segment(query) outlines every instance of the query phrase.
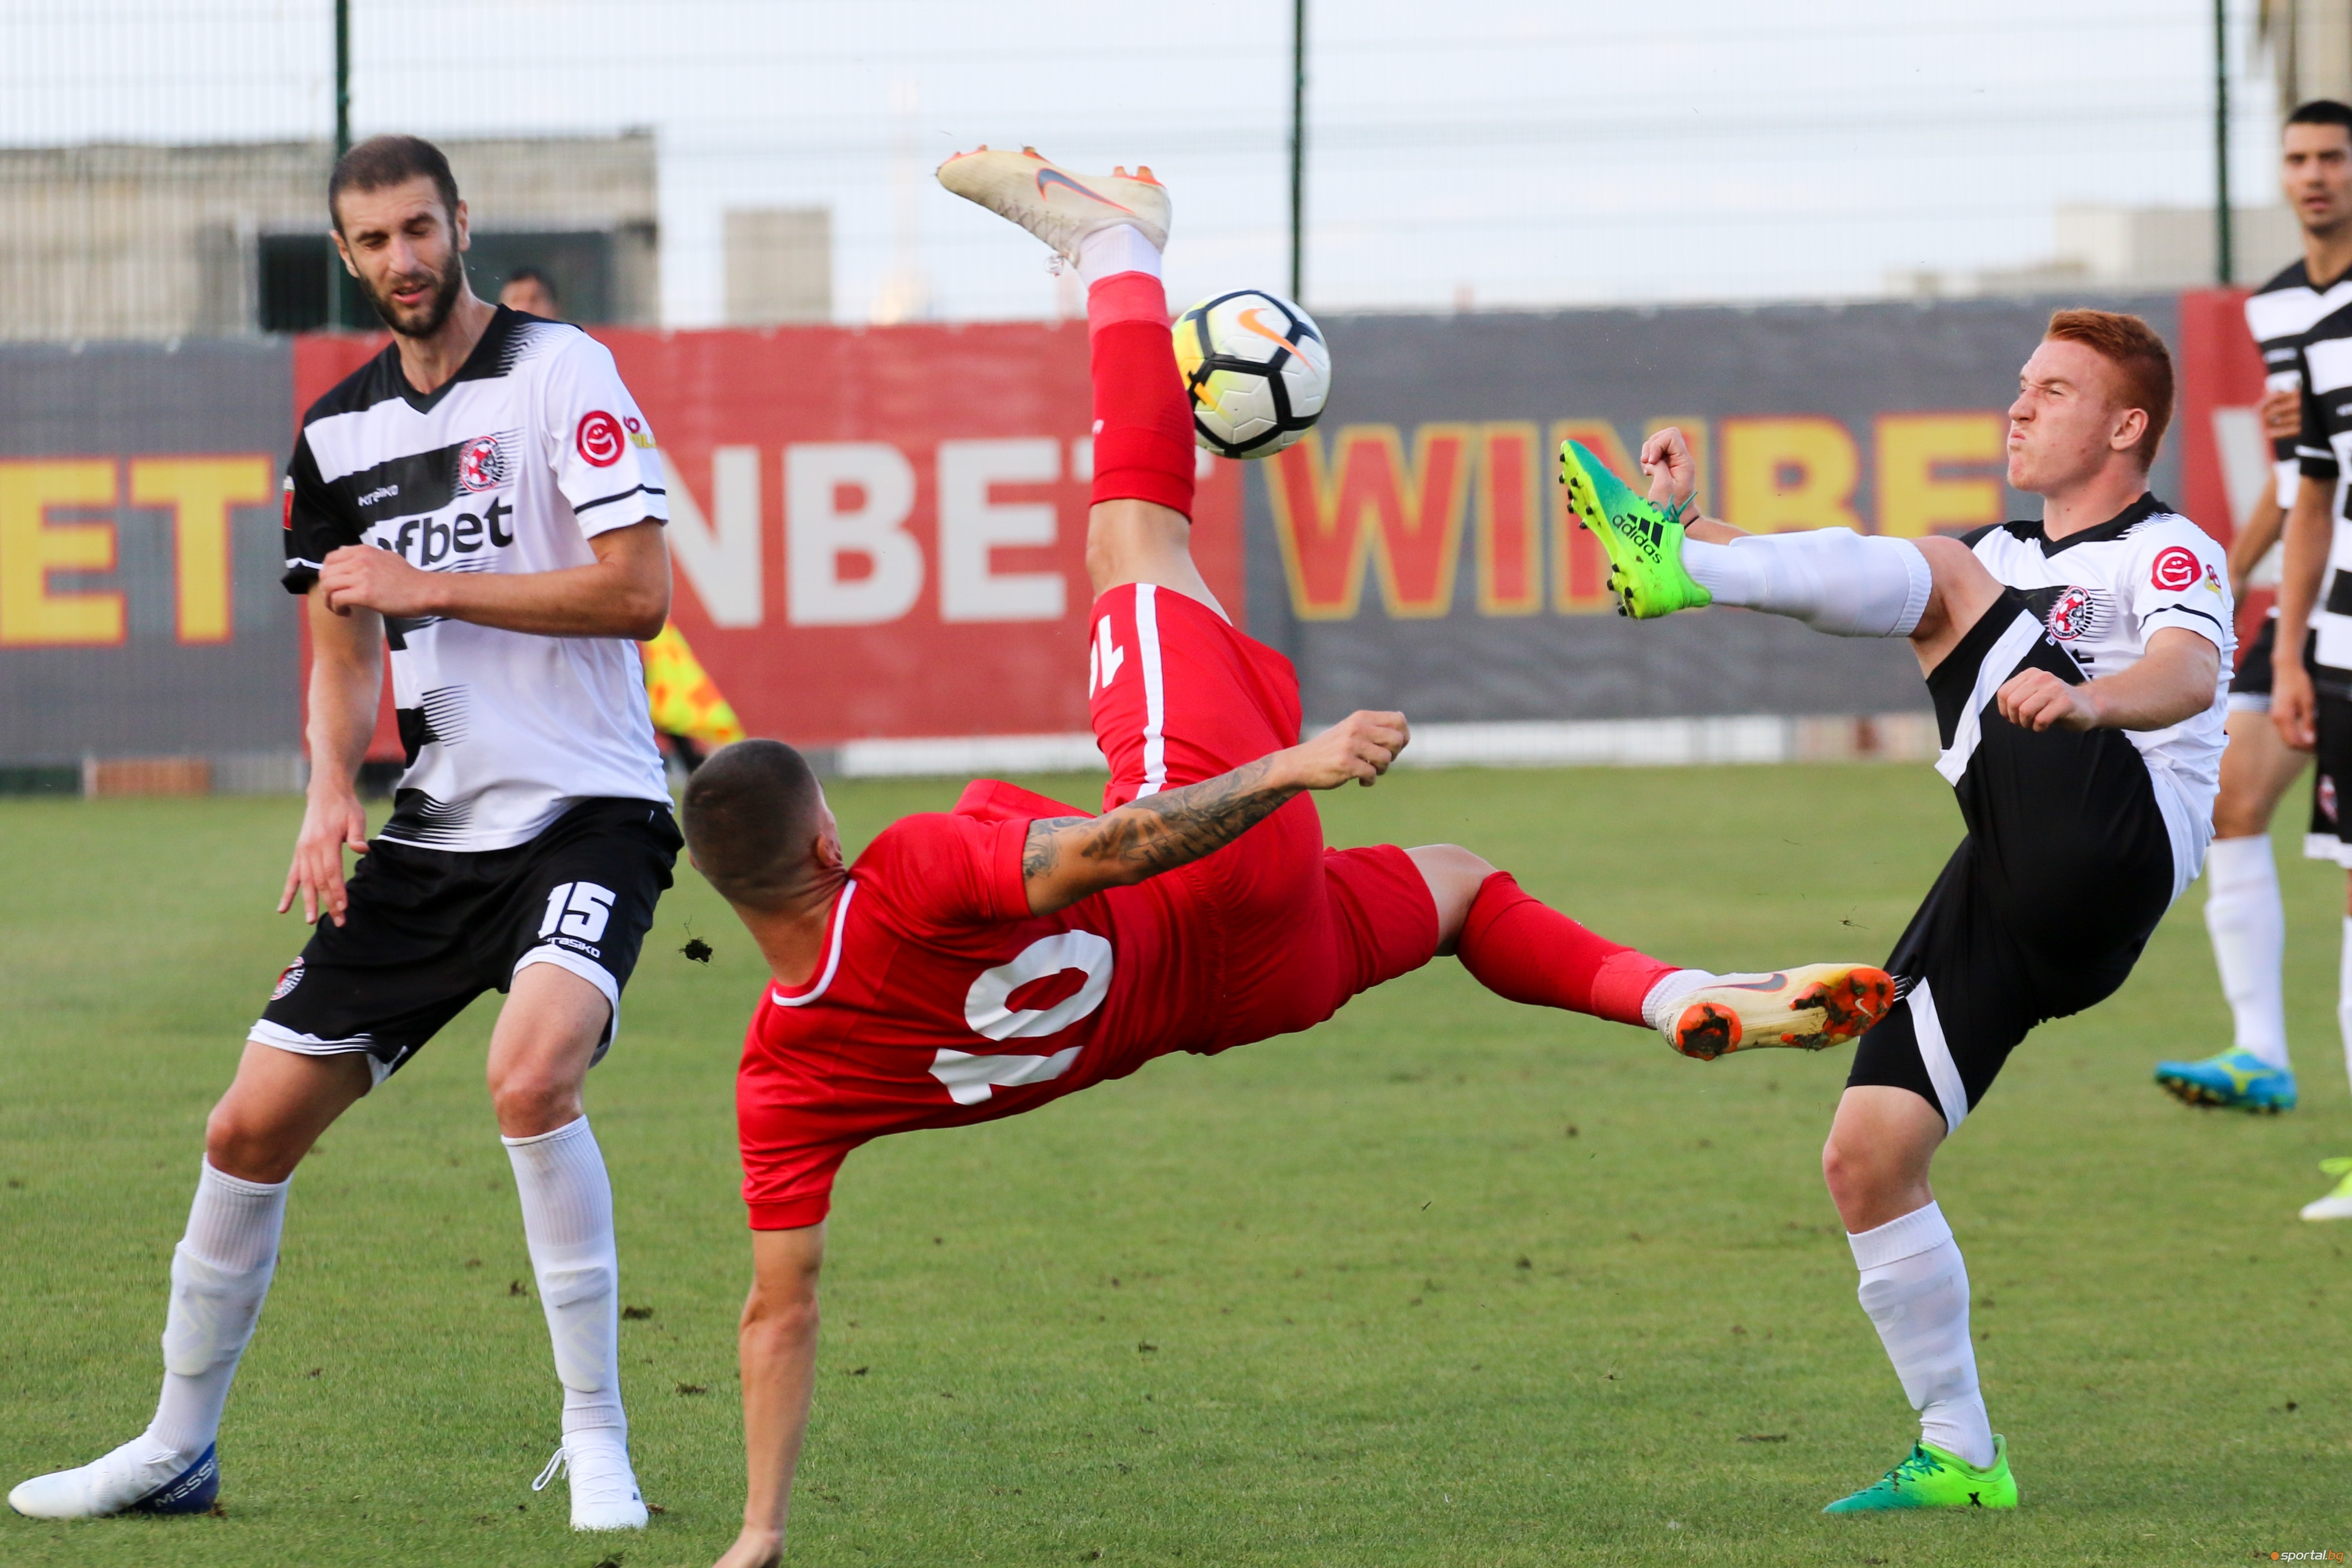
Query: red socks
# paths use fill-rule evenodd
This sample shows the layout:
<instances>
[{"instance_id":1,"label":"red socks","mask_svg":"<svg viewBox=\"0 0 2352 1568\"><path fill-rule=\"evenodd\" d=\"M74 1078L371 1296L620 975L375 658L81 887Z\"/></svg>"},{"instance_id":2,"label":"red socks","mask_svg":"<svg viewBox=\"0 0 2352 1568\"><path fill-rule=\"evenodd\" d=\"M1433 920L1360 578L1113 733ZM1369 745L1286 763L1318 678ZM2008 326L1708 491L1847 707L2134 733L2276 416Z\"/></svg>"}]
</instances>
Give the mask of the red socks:
<instances>
[{"instance_id":1,"label":"red socks","mask_svg":"<svg viewBox=\"0 0 2352 1568\"><path fill-rule=\"evenodd\" d=\"M1094 416L1092 502L1135 498L1165 506L1190 517L1194 489L1194 444L1191 411L1175 360L1160 279L1144 272L1122 272L1097 282L1087 290Z\"/></svg>"},{"instance_id":2,"label":"red socks","mask_svg":"<svg viewBox=\"0 0 2352 1568\"><path fill-rule=\"evenodd\" d=\"M1623 1024L1644 1026L1641 1005L1657 981L1678 968L1604 939L1523 891L1509 874L1499 872L1484 881L1465 922L1456 948L1461 963L1486 988L1514 1002L1562 1008Z\"/></svg>"}]
</instances>

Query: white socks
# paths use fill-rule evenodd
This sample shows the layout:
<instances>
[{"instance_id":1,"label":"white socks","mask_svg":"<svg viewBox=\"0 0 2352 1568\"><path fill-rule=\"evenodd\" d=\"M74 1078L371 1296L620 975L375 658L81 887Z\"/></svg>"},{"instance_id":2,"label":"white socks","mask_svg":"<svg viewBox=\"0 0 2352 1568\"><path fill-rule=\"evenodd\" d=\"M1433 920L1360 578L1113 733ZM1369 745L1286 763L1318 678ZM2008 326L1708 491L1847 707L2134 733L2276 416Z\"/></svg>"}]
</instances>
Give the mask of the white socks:
<instances>
[{"instance_id":1,"label":"white socks","mask_svg":"<svg viewBox=\"0 0 2352 1568\"><path fill-rule=\"evenodd\" d=\"M1142 272L1157 279L1161 276L1161 254L1136 226L1123 221L1100 229L1086 237L1080 243L1078 270L1081 280L1089 287L1099 280L1126 272Z\"/></svg>"},{"instance_id":2,"label":"white socks","mask_svg":"<svg viewBox=\"0 0 2352 1568\"><path fill-rule=\"evenodd\" d=\"M1748 536L1726 546L1685 539L1682 560L1686 572L1719 603L1791 616L1832 636L1907 638L1924 615L1933 586L1932 571L1925 554L1909 540L1886 536L1864 536L1843 527L1790 533Z\"/></svg>"},{"instance_id":3,"label":"white socks","mask_svg":"<svg viewBox=\"0 0 2352 1568\"><path fill-rule=\"evenodd\" d=\"M2283 1001L2284 912L2270 836L2215 839L2210 847L2206 873L2210 891L2204 912L2223 989L2234 1016L2234 1047L2283 1071L2289 1068Z\"/></svg>"},{"instance_id":4,"label":"white socks","mask_svg":"<svg viewBox=\"0 0 2352 1568\"><path fill-rule=\"evenodd\" d=\"M515 1173L530 1252L564 1393L563 1428L567 1446L580 1434L625 1443L626 1423L619 1391L617 1255L610 1184L601 1153L585 1116L553 1131L526 1139L503 1138Z\"/></svg>"},{"instance_id":5,"label":"white socks","mask_svg":"<svg viewBox=\"0 0 2352 1568\"><path fill-rule=\"evenodd\" d=\"M1871 1230L1847 1237L1861 1275L1858 1300L1874 1324L1912 1406L1921 1414L1922 1439L1980 1468L1994 1459L1992 1436L1979 1384L1969 1326L1969 1283L1962 1258L1937 1205L1934 1203Z\"/></svg>"},{"instance_id":6,"label":"white socks","mask_svg":"<svg viewBox=\"0 0 2352 1568\"><path fill-rule=\"evenodd\" d=\"M254 1331L277 1261L289 1183L268 1184L247 1182L219 1172L205 1161L185 1234L174 1252L163 1347L166 1372L158 1408L146 1436L191 1462L215 1441L237 1363Z\"/></svg>"},{"instance_id":7,"label":"white socks","mask_svg":"<svg viewBox=\"0 0 2352 1568\"><path fill-rule=\"evenodd\" d=\"M1650 1028L1665 1031L1665 1011L1692 992L1716 982L1719 977L1712 972L1695 969L1684 969L1672 972L1661 977L1645 994L1642 1006L1643 1020Z\"/></svg>"},{"instance_id":8,"label":"white socks","mask_svg":"<svg viewBox=\"0 0 2352 1568\"><path fill-rule=\"evenodd\" d=\"M2352 915L2344 920L2343 947L2339 965L2339 998L2337 1008L2339 1028L2346 1050L2347 1074L2352 1074Z\"/></svg>"}]
</instances>

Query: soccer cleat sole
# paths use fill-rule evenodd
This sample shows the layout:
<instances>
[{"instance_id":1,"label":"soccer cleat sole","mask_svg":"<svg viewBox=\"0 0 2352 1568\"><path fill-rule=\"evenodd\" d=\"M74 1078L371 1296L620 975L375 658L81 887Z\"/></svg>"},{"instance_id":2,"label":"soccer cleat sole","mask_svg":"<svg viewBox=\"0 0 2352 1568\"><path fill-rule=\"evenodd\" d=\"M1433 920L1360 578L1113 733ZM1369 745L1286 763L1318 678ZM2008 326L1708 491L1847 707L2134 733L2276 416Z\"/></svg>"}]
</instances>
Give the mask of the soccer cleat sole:
<instances>
[{"instance_id":1,"label":"soccer cleat sole","mask_svg":"<svg viewBox=\"0 0 2352 1568\"><path fill-rule=\"evenodd\" d=\"M1612 521L1588 465L1599 460L1576 442L1563 442L1559 455L1559 473L1570 511L1600 544L1610 565L1605 588L1615 596L1617 614L1639 619L1659 618L1681 609L1704 607L1710 600L1704 591L1686 582L1684 589L1656 579L1669 574L1658 562L1640 560L1640 547L1625 536L1627 528L1646 533L1652 554L1669 547L1680 537L1643 501L1641 509L1650 516L1634 515L1623 528ZM1644 574L1653 578L1652 590L1675 602L1654 603L1636 586ZM1623 489L1622 482L1612 473L1610 481Z\"/></svg>"},{"instance_id":2,"label":"soccer cleat sole","mask_svg":"<svg viewBox=\"0 0 2352 1568\"><path fill-rule=\"evenodd\" d=\"M2232 1097L2204 1084L2190 1079L2158 1075L2155 1080L2159 1088L2189 1106L2204 1109L2235 1109L2252 1114L2276 1115L2293 1108L2293 1102L2256 1102Z\"/></svg>"},{"instance_id":3,"label":"soccer cleat sole","mask_svg":"<svg viewBox=\"0 0 2352 1568\"><path fill-rule=\"evenodd\" d=\"M1672 1043L1679 1053L1705 1061L1745 1048L1777 1047L1820 1050L1853 1040L1881 1019L1895 1002L1895 982L1884 970L1866 965L1824 964L1776 973L1762 983L1707 986L1686 1000L1675 1024Z\"/></svg>"}]
</instances>

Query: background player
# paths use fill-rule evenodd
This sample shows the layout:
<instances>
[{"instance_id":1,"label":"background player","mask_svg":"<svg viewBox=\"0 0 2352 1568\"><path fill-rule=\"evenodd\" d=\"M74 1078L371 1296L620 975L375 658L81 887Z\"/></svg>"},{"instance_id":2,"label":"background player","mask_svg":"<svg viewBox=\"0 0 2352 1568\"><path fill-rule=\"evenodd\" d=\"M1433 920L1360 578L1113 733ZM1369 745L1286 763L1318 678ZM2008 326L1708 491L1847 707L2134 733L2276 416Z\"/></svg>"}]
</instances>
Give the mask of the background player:
<instances>
[{"instance_id":1,"label":"background player","mask_svg":"<svg viewBox=\"0 0 2352 1568\"><path fill-rule=\"evenodd\" d=\"M1696 473L1680 431L1660 431L1643 448L1660 513L1572 443L1562 457L1571 505L1609 552L1622 604L1643 619L1717 601L1791 616L1833 635L1909 637L1937 710L1943 751L1937 768L1954 787L1969 831L1887 961L1904 997L1862 1040L1823 1153L1824 1173L1861 1274L1859 1295L1921 1420L1921 1440L1881 1482L1830 1505L1831 1512L1922 1507L2014 1507L2018 1497L2003 1441L1990 1431L1970 1343L1966 1267L1927 1181L1934 1152L1987 1091L2009 1053L2035 1024L2091 1006L2120 986L2166 909L2198 871L2209 838L2233 637L2223 552L2207 533L2147 494L2145 483L2174 402L2171 363L2161 340L2137 317L2064 310L2024 366L2007 435L2009 484L2045 499L2042 521L1990 526L1961 539L1863 536L1843 529L1750 537L1713 520L1677 521L1693 497Z\"/></svg>"},{"instance_id":2,"label":"background player","mask_svg":"<svg viewBox=\"0 0 2352 1568\"><path fill-rule=\"evenodd\" d=\"M311 784L280 912L299 896L315 931L251 1030L236 1079L210 1116L196 1198L172 1267L162 1400L148 1431L89 1465L23 1482L8 1499L18 1512L50 1518L207 1509L218 1487L214 1443L231 1382L269 1288L292 1172L323 1131L488 988L509 993L488 1047L488 1089L509 1155L563 1394L563 1442L541 1483L568 1462L574 1528L643 1527L617 1381L617 1265L609 1180L581 1102L584 1075L615 1037L619 999L678 847L633 641L661 628L669 594L659 455L607 352L575 328L531 320L477 300L466 282L467 212L442 153L416 138L383 136L356 145L333 169L328 198L338 249L394 334L394 342L308 411L288 478L286 587L308 597ZM386 644L408 768L373 846L353 781L375 724ZM365 856L346 885L343 848Z\"/></svg>"},{"instance_id":3,"label":"background player","mask_svg":"<svg viewBox=\"0 0 2352 1568\"><path fill-rule=\"evenodd\" d=\"M1320 1022L1354 994L1449 952L1501 995L1659 1027L1684 1050L1706 1056L1743 1043L1822 1045L1859 1031L1892 997L1883 973L1853 965L1728 978L1667 965L1586 931L1456 846L1327 851L1307 790L1373 781L1407 742L1402 715L1361 712L1300 745L1297 683L1287 661L1230 626L1190 556L1192 436L1159 276L1168 198L1150 176L1075 177L1035 156L981 151L945 164L941 183L1020 222L1076 263L1087 285L1097 443L1087 559L1097 591L1089 689L1093 725L1112 773L1099 817L998 783L974 783L954 812L902 818L848 868L823 793L800 755L776 741L749 741L716 752L688 783L685 820L697 864L752 931L775 976L748 1034L738 1093L756 1274L740 1328L749 1483L744 1531L721 1562L732 1568L777 1563L814 1376L819 1275L832 1184L845 1156L873 1136L1014 1115L1177 1050L1210 1053Z\"/></svg>"},{"instance_id":4,"label":"background player","mask_svg":"<svg viewBox=\"0 0 2352 1568\"><path fill-rule=\"evenodd\" d=\"M2273 719L2287 746L2318 753L2305 856L2336 862L2352 873L2352 829L2348 831L2341 796L2352 775L2352 535L2345 521L2343 472L2352 457L2352 415L2344 394L2352 388L2352 298L2339 298L2335 308L2306 330L2295 346L2304 395L2296 450L2302 479L2287 528L2279 592L2277 641L2282 647L2302 646L2308 630L2308 668L2289 659L2274 665ZM2307 231L2332 209L2336 213L2328 260L2352 267L2352 114L2333 104L2314 104L2298 110L2285 135L2309 155L2311 173L2303 186L2290 187ZM2352 885L2348 885L2336 1009L2348 1067L2352 1068ZM2305 1219L2352 1218L2352 1161L2330 1160L2322 1168L2341 1178L2336 1189L2303 1208Z\"/></svg>"},{"instance_id":5,"label":"background player","mask_svg":"<svg viewBox=\"0 0 2352 1568\"><path fill-rule=\"evenodd\" d=\"M2206 920L2234 1024L2232 1048L2202 1060L2159 1062L2156 1081L2189 1103L2274 1111L2293 1108L2297 1097L2286 1041L2283 984L2284 919L2269 831L2279 800L2307 764L2307 753L2286 743L2270 718L2278 613L2275 603L2233 678L2208 870ZM2352 106L2319 100L2296 109L2283 130L2282 176L2286 199L2302 224L2305 255L2247 299L2248 327L2263 355L2268 384L2261 414L2273 449L2275 479L2228 550L2233 596L2242 596L2261 563L2276 582L2276 541L2302 483L2296 437L2301 427L2302 345L2305 335L2352 300ZM2352 1214L2352 1194L2312 1205ZM2346 1023L2346 1050L2352 1061L2352 1022Z\"/></svg>"},{"instance_id":6,"label":"background player","mask_svg":"<svg viewBox=\"0 0 2352 1568\"><path fill-rule=\"evenodd\" d=\"M550 321L561 321L560 302L552 281L537 267L526 265L516 268L500 287L499 303L511 310Z\"/></svg>"}]
</instances>

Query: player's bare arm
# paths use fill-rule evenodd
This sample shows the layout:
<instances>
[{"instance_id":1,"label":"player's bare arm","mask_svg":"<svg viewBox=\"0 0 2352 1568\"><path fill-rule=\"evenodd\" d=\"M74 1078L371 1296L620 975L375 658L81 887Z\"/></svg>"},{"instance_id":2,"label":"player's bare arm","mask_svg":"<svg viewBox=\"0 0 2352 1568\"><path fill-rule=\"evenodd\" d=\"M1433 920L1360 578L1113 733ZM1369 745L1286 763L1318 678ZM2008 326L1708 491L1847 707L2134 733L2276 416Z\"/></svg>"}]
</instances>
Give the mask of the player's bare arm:
<instances>
[{"instance_id":1,"label":"player's bare arm","mask_svg":"<svg viewBox=\"0 0 2352 1568\"><path fill-rule=\"evenodd\" d=\"M2289 511L2279 504L2271 489L2266 486L2262 497L2231 540L2225 556L2233 600L2244 597L2251 574L2282 536Z\"/></svg>"},{"instance_id":2,"label":"player's bare arm","mask_svg":"<svg viewBox=\"0 0 2352 1568\"><path fill-rule=\"evenodd\" d=\"M1040 819L1031 825L1024 850L1023 869L1032 912L1048 914L1112 887L1131 884L1205 857L1230 843L1303 791L1334 788L1351 781L1368 785L1387 770L1410 738L1407 723L1401 713L1360 711L1305 742L1201 783L1146 797L1097 817Z\"/></svg>"},{"instance_id":3,"label":"player's bare arm","mask_svg":"<svg viewBox=\"0 0 2352 1568\"><path fill-rule=\"evenodd\" d=\"M793 1479L806 1427L814 1385L819 1331L818 1282L826 1229L822 1223L795 1229L753 1232L754 1279L739 1325L748 1483L743 1529L736 1542L719 1559L719 1568L771 1568L782 1559Z\"/></svg>"},{"instance_id":4,"label":"player's bare arm","mask_svg":"<svg viewBox=\"0 0 2352 1568\"><path fill-rule=\"evenodd\" d=\"M659 634L669 612L670 568L661 524L650 520L595 535L588 542L597 557L595 564L529 574L432 572L412 565L394 552L366 544L343 546L327 554L318 586L327 606L340 616L359 607L398 618L436 616L535 635L652 638Z\"/></svg>"},{"instance_id":5,"label":"player's bare arm","mask_svg":"<svg viewBox=\"0 0 2352 1568\"><path fill-rule=\"evenodd\" d=\"M2333 542L2332 486L2329 481L2305 477L2285 526L2284 559L2278 594L2279 616L2275 645L2281 650L2298 650L2304 647ZM2300 659L2290 653L2274 660L2272 719L2285 743L2298 751L2311 751L2315 743L2315 697L2310 679Z\"/></svg>"},{"instance_id":6,"label":"player's bare arm","mask_svg":"<svg viewBox=\"0 0 2352 1568\"><path fill-rule=\"evenodd\" d=\"M2073 686L2045 670L2031 669L2013 676L1996 691L1997 710L2011 722L2038 732L2053 729L2151 731L2168 728L2210 708L2221 666L2217 646L2197 632L2168 626L2151 635L2145 657L2128 670Z\"/></svg>"},{"instance_id":7,"label":"player's bare arm","mask_svg":"<svg viewBox=\"0 0 2352 1568\"><path fill-rule=\"evenodd\" d=\"M308 742L312 767L304 817L278 910L283 914L299 896L306 923L315 924L323 910L337 926L343 923L347 905L342 850L367 853L365 813L355 788L356 774L374 728L379 700L383 635L380 617L371 611L329 613L320 594L313 592L306 600L313 652L308 698Z\"/></svg>"}]
</instances>

